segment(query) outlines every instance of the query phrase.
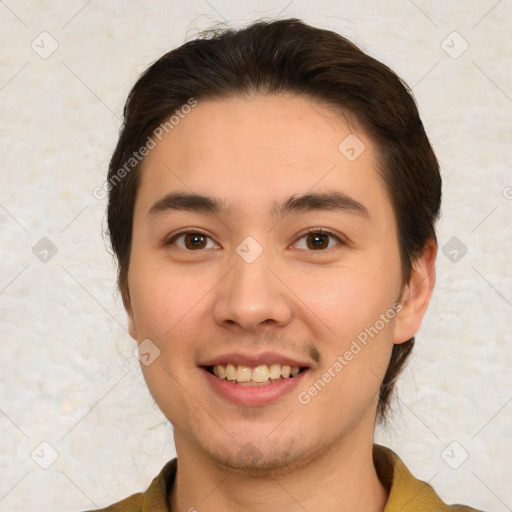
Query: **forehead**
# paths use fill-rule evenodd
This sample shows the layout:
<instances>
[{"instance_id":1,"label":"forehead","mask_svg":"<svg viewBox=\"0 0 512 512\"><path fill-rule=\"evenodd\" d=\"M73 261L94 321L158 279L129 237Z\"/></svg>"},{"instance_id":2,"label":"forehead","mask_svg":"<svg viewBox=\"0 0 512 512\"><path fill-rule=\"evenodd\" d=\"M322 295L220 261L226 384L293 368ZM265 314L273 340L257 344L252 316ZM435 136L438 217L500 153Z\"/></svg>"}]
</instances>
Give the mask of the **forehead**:
<instances>
[{"instance_id":1,"label":"forehead","mask_svg":"<svg viewBox=\"0 0 512 512\"><path fill-rule=\"evenodd\" d=\"M388 203L384 184L377 170L377 158L372 141L355 123L349 123L339 110L308 98L291 95L256 95L250 98L231 97L223 99L198 101L197 105L166 133L144 159L141 170L142 176L137 201L139 203L157 199L171 190L218 196L228 204L249 206L267 200L271 202L295 194L316 190L337 189L365 202Z\"/></svg>"}]
</instances>

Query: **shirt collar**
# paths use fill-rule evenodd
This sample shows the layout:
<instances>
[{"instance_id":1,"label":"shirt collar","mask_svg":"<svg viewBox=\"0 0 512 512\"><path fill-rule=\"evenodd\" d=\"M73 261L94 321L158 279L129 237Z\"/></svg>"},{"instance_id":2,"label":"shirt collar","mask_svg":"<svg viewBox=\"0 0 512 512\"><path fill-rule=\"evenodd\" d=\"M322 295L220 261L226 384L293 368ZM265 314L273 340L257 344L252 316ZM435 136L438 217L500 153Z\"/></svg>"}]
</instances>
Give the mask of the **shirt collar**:
<instances>
[{"instance_id":1,"label":"shirt collar","mask_svg":"<svg viewBox=\"0 0 512 512\"><path fill-rule=\"evenodd\" d=\"M388 499L383 512L422 512L426 510L447 511L456 510L461 512L474 510L464 507L453 508L444 504L429 484L415 478L400 459L397 454L388 448L375 444L373 448L373 458L377 473L381 481L389 493ZM177 466L177 459L173 459L167 463L157 477L153 480L148 489L142 496L140 512L170 512L168 505L169 494L174 484Z\"/></svg>"}]
</instances>

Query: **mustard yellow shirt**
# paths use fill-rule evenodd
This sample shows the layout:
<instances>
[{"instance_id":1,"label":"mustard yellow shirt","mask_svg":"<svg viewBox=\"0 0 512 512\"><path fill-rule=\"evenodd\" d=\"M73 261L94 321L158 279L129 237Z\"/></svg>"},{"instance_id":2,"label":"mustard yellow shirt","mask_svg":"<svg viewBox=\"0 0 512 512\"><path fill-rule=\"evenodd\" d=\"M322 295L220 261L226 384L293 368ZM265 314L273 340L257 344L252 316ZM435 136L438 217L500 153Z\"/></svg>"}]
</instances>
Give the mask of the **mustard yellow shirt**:
<instances>
[{"instance_id":1,"label":"mustard yellow shirt","mask_svg":"<svg viewBox=\"0 0 512 512\"><path fill-rule=\"evenodd\" d=\"M389 449L379 445L374 445L373 453L375 466L380 479L389 492L388 500L383 512L479 512L475 509L460 505L447 505L439 498L430 485L415 478L396 454ZM171 512L167 505L169 493L174 483L177 464L177 459L173 459L166 464L144 493L137 493L119 502L97 512Z\"/></svg>"}]
</instances>

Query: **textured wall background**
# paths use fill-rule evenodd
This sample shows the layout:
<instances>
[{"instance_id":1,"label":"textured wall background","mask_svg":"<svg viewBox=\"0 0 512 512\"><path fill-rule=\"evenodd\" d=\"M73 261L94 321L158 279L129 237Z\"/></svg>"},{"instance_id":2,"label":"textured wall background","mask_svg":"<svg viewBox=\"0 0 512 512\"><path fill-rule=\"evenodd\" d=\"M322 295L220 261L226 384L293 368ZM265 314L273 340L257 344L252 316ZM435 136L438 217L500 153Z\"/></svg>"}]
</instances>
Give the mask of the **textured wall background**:
<instances>
[{"instance_id":1,"label":"textured wall background","mask_svg":"<svg viewBox=\"0 0 512 512\"><path fill-rule=\"evenodd\" d=\"M117 136L123 104L130 86L152 60L220 20L238 27L258 17L295 17L342 33L396 70L414 89L426 127L441 163L444 180L444 208L440 227L437 290L410 363L401 380L395 414L386 429L378 431L378 440L396 450L417 476L432 483L447 502L466 502L491 512L512 510L511 381L512 273L509 260L512 249L512 83L512 1L336 0L229 1L225 0L163 1L78 0L57 2L0 0L0 145L1 149L0 228L1 257L0 290L1 317L0 372L0 510L72 511L103 506L144 488L174 453L172 432L147 392L125 325L125 315L114 285L115 270L102 238L105 203L91 192L105 180L107 164Z\"/></svg>"}]
</instances>

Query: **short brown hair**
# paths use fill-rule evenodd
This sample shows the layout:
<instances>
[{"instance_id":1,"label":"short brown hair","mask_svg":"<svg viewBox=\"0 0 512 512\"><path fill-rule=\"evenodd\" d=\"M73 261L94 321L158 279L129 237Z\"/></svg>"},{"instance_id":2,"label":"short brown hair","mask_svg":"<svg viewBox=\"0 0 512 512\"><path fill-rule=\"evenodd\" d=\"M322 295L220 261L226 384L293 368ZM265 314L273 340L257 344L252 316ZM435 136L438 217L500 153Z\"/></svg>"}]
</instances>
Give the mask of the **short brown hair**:
<instances>
[{"instance_id":1,"label":"short brown hair","mask_svg":"<svg viewBox=\"0 0 512 512\"><path fill-rule=\"evenodd\" d=\"M404 82L388 67L365 53L348 40L334 32L310 26L297 19L287 19L270 22L259 21L239 30L227 29L211 30L165 54L145 71L130 91L124 110L124 121L116 148L110 162L108 178L108 226L112 247L118 262L118 284L124 300L128 297L127 277L131 248L133 213L139 178L139 162L136 158L129 169L126 164L166 118L194 98L196 100L218 98L255 92L270 94L290 93L315 98L349 113L367 132L376 146L380 161L379 171L385 182L396 218L404 284L409 281L414 260L420 256L428 240L436 241L435 222L439 214L441 195L441 180L438 163L423 127L412 93ZM394 345L388 368L380 388L378 418L384 420L395 382L414 344L414 337L404 343Z\"/></svg>"}]
</instances>

